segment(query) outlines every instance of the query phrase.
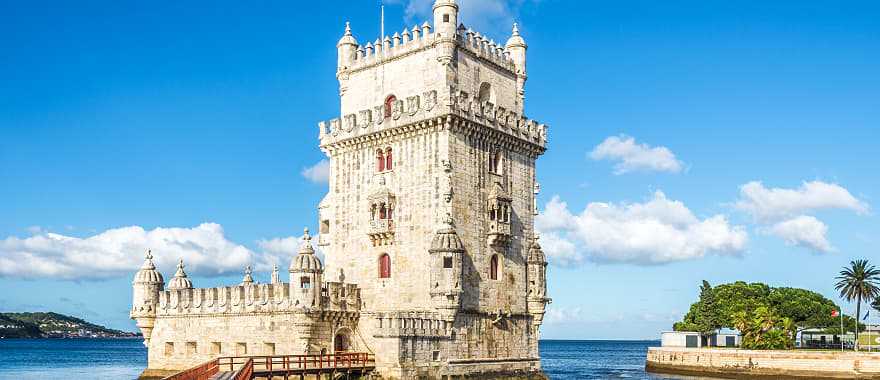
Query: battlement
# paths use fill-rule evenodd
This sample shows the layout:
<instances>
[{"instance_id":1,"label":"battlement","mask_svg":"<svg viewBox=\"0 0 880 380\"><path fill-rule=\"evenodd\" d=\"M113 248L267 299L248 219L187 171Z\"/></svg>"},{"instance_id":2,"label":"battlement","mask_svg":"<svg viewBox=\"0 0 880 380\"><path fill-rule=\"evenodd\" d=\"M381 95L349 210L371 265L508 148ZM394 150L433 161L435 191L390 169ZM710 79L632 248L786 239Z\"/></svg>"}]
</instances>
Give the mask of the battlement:
<instances>
[{"instance_id":1,"label":"battlement","mask_svg":"<svg viewBox=\"0 0 880 380\"><path fill-rule=\"evenodd\" d=\"M438 106L437 91L432 90L419 95L408 96L405 100L398 100L393 103L391 117L385 117L384 105L380 105L354 113L346 115L341 119L337 118L318 123L320 146L325 147L359 137L412 125L447 114L453 114L465 119L539 146L542 150L546 148L548 126L542 123L501 107L496 107L492 102L486 101L482 102L476 101L474 95L452 88L450 106Z\"/></svg>"},{"instance_id":2,"label":"battlement","mask_svg":"<svg viewBox=\"0 0 880 380\"><path fill-rule=\"evenodd\" d=\"M350 65L343 69L349 72L355 72L374 67L393 60L430 49L435 47L435 43L441 40L442 36L431 32L431 25L426 22L420 27L404 28L402 32L397 32L392 36L387 36L364 45L357 45L355 49L355 55ZM461 25L458 29L454 39L456 46L469 52L475 56L509 72L515 74L516 68L514 61L504 45L499 43Z\"/></svg>"},{"instance_id":3,"label":"battlement","mask_svg":"<svg viewBox=\"0 0 880 380\"><path fill-rule=\"evenodd\" d=\"M309 289L291 288L289 283L276 283L272 284L244 284L232 286L209 288L173 289L160 291L156 316L233 314L266 312L301 311L305 309L304 305L297 304L291 292L310 291ZM321 304L317 311L359 311L361 303L360 291L357 285L337 282L325 282L322 287Z\"/></svg>"}]
</instances>

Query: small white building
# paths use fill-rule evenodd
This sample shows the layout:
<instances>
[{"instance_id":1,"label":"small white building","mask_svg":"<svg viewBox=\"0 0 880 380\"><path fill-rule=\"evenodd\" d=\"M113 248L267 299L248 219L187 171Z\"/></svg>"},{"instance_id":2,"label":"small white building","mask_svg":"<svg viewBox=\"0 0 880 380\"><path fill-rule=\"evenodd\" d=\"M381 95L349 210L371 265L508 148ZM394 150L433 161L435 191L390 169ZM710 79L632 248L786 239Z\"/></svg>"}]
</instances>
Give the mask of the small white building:
<instances>
[{"instance_id":1,"label":"small white building","mask_svg":"<svg viewBox=\"0 0 880 380\"><path fill-rule=\"evenodd\" d=\"M741 335L738 331L729 329L721 329L712 334L704 335L698 332L670 331L662 332L661 337L661 347L680 347L689 348L712 347L739 347L741 344Z\"/></svg>"},{"instance_id":2,"label":"small white building","mask_svg":"<svg viewBox=\"0 0 880 380\"><path fill-rule=\"evenodd\" d=\"M661 333L661 347L675 347L698 348L703 346L704 339L701 339L701 334L697 332L666 331Z\"/></svg>"}]
</instances>

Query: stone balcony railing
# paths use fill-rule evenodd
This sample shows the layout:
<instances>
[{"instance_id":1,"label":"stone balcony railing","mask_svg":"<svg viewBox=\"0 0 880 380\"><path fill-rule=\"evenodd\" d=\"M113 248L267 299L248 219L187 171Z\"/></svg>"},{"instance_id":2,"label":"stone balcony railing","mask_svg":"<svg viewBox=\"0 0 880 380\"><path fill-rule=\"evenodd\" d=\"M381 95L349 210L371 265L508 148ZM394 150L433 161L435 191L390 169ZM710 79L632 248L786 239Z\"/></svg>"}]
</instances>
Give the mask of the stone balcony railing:
<instances>
[{"instance_id":1,"label":"stone balcony railing","mask_svg":"<svg viewBox=\"0 0 880 380\"><path fill-rule=\"evenodd\" d=\"M320 246L326 246L330 245L331 239L329 235L330 234L320 234L318 237L317 241L317 245Z\"/></svg>"},{"instance_id":2,"label":"stone balcony railing","mask_svg":"<svg viewBox=\"0 0 880 380\"><path fill-rule=\"evenodd\" d=\"M487 234L490 245L502 245L508 243L511 237L511 225L508 223L496 221L490 221L489 226L488 232Z\"/></svg>"},{"instance_id":3,"label":"stone balcony railing","mask_svg":"<svg viewBox=\"0 0 880 380\"><path fill-rule=\"evenodd\" d=\"M368 231L368 235L375 246L376 245L389 245L393 239L394 233L394 223L392 219L379 219L377 220L371 220Z\"/></svg>"}]
</instances>

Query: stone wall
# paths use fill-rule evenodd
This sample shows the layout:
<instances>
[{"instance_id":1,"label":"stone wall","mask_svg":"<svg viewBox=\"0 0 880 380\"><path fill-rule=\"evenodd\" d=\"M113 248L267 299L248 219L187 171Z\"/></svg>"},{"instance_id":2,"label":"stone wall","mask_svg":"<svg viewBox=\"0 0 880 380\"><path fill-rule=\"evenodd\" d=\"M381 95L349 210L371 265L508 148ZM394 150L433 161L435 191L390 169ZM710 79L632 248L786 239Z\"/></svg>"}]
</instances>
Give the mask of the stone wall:
<instances>
[{"instance_id":1,"label":"stone wall","mask_svg":"<svg viewBox=\"0 0 880 380\"><path fill-rule=\"evenodd\" d=\"M847 352L794 350L790 351L764 351L728 349L680 348L649 348L647 355L646 370L653 372L658 372L699 375L708 375L731 378L805 378L854 379L880 379L880 354Z\"/></svg>"}]
</instances>

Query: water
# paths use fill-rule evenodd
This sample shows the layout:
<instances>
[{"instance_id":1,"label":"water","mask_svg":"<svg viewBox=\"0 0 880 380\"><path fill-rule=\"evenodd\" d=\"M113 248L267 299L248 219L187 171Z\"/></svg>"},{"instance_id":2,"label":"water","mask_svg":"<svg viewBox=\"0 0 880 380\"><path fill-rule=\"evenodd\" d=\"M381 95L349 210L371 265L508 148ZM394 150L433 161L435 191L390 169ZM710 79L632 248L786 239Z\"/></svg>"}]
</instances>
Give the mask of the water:
<instances>
[{"instance_id":1,"label":"water","mask_svg":"<svg viewBox=\"0 0 880 380\"><path fill-rule=\"evenodd\" d=\"M0 341L0 380L73 379L90 379L103 380L136 379L146 365L146 350L140 340L71 339L67 340L27 340L8 339ZM646 374L643 369L647 348L658 345L658 342L642 341L542 341L540 346L543 366L550 379L630 379L657 380L709 379L705 378Z\"/></svg>"}]
</instances>

